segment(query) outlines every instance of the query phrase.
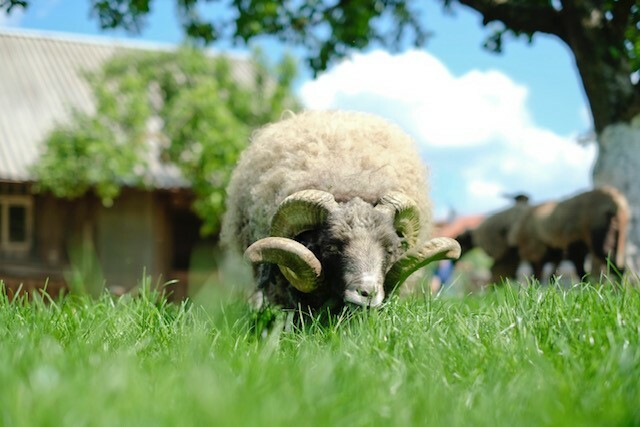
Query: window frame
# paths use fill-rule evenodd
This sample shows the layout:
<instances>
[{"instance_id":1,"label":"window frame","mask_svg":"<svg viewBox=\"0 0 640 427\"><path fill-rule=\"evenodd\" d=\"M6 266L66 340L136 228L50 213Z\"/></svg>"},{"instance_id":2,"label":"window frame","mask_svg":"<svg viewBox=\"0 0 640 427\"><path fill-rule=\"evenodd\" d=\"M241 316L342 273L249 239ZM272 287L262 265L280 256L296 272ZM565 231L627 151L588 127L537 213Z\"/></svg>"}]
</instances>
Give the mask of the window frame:
<instances>
[{"instance_id":1,"label":"window frame","mask_svg":"<svg viewBox=\"0 0 640 427\"><path fill-rule=\"evenodd\" d=\"M0 209L2 212L0 215L0 250L4 253L8 254L25 255L31 250L33 242L33 199L31 195L4 194L0 194ZM10 231L9 227L10 223L9 213L12 206L19 206L25 208L25 238L23 241L15 242L10 241Z\"/></svg>"}]
</instances>

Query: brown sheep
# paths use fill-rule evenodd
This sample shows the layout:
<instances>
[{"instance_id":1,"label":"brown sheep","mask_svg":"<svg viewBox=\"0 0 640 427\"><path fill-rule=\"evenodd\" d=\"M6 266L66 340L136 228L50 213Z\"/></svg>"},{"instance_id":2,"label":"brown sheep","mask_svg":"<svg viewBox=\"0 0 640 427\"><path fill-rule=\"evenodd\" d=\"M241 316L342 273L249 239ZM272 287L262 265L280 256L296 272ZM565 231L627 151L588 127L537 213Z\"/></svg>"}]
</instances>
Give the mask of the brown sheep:
<instances>
[{"instance_id":1,"label":"brown sheep","mask_svg":"<svg viewBox=\"0 0 640 427\"><path fill-rule=\"evenodd\" d=\"M627 201L623 194L611 187L601 187L558 202L546 202L533 207L526 212L513 227L508 237L509 244L517 247L520 258L531 263L534 268L534 272L538 278L542 267L551 252L575 263L577 275L585 276L584 261L586 254L591 254L592 264L591 274L599 272L606 266L607 256L615 268L622 273L624 269L624 251L629 213Z\"/></svg>"},{"instance_id":2,"label":"brown sheep","mask_svg":"<svg viewBox=\"0 0 640 427\"><path fill-rule=\"evenodd\" d=\"M467 230L455 238L461 244L462 254L475 247L481 248L494 262L491 268L491 282L499 284L503 278L515 278L520 261L517 248L509 244L508 237L510 230L531 207L528 203L528 197L519 197L513 206L495 213L488 217L474 229Z\"/></svg>"}]
</instances>

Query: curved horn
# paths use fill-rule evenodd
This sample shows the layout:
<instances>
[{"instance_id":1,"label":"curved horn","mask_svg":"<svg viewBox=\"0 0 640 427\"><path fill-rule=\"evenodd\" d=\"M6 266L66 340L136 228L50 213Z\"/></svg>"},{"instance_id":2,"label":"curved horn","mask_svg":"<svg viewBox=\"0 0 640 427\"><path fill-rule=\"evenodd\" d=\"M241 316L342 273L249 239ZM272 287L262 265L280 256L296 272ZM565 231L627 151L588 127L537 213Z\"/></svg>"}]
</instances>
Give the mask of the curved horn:
<instances>
[{"instance_id":1,"label":"curved horn","mask_svg":"<svg viewBox=\"0 0 640 427\"><path fill-rule=\"evenodd\" d=\"M376 209L392 211L394 216L394 225L397 231L402 234L406 240L409 248L414 247L417 243L420 230L420 214L417 205L414 200L402 193L398 192L390 192L381 198L379 203L376 207Z\"/></svg>"},{"instance_id":2,"label":"curved horn","mask_svg":"<svg viewBox=\"0 0 640 427\"><path fill-rule=\"evenodd\" d=\"M385 289L388 293L405 281L407 277L420 268L434 261L445 259L457 259L461 253L461 249L459 244L456 240L445 237L439 237L430 240L424 244L421 248L408 251L392 266L385 278Z\"/></svg>"},{"instance_id":3,"label":"curved horn","mask_svg":"<svg viewBox=\"0 0 640 427\"><path fill-rule=\"evenodd\" d=\"M327 192L319 190L302 190L287 197L282 201L272 219L271 228L271 236L284 237L292 238L304 231L316 228L326 220L330 211L334 209L337 205L333 195Z\"/></svg>"},{"instance_id":4,"label":"curved horn","mask_svg":"<svg viewBox=\"0 0 640 427\"><path fill-rule=\"evenodd\" d=\"M320 262L312 252L303 245L291 239L280 237L269 237L258 240L247 248L244 254L245 259L253 263L274 263L278 265L282 273L285 277L295 288L301 292L307 293L311 292L317 288L321 280L322 268Z\"/></svg>"}]
</instances>

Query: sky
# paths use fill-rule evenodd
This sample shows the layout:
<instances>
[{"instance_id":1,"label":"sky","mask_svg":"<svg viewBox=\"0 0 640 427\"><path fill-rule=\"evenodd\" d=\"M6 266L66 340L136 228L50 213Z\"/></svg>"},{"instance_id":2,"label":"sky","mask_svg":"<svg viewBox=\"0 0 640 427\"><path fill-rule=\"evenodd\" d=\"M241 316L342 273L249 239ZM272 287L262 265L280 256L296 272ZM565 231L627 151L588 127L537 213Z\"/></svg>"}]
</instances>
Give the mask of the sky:
<instances>
[{"instance_id":1,"label":"sky","mask_svg":"<svg viewBox=\"0 0 640 427\"><path fill-rule=\"evenodd\" d=\"M313 78L297 48L285 46L270 38L260 38L257 43L275 60L286 51L300 58L300 76L295 84L296 91L306 108L359 110L380 115L398 124L415 138L430 172L430 190L436 218L443 219L454 213L460 215L492 212L510 205L504 194L525 193L535 202L566 197L591 186L591 172L596 154L595 144L580 144L576 141L590 132L593 126L587 103L571 53L566 46L553 37L536 35L531 45L523 39L509 39L500 55L483 50L482 43L489 31L481 27L481 15L463 6L454 7L451 13L445 13L438 1L430 0L422 11L424 23L433 34L424 48L416 49L408 46L399 52L391 53L375 47L354 54ZM100 31L97 20L90 17L89 0L34 0L28 9L8 16L0 13L0 27L61 32L112 39L119 38L174 44L184 39L174 15L173 0L155 0L155 8L140 35L131 35L121 31ZM214 44L216 50L249 51L244 47L225 43Z\"/></svg>"}]
</instances>

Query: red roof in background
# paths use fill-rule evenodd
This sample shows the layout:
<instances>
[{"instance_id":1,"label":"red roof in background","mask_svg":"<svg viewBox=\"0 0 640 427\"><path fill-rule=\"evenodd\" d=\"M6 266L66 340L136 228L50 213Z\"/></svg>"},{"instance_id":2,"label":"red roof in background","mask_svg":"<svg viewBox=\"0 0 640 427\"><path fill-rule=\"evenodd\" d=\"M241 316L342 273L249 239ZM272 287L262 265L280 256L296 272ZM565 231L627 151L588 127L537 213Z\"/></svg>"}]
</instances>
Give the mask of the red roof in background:
<instances>
[{"instance_id":1,"label":"red roof in background","mask_svg":"<svg viewBox=\"0 0 640 427\"><path fill-rule=\"evenodd\" d=\"M456 217L449 221L442 221L435 224L433 232L433 237L447 237L454 238L466 230L475 228L485 219L485 215L481 214L475 214L477 215L461 216Z\"/></svg>"}]
</instances>

